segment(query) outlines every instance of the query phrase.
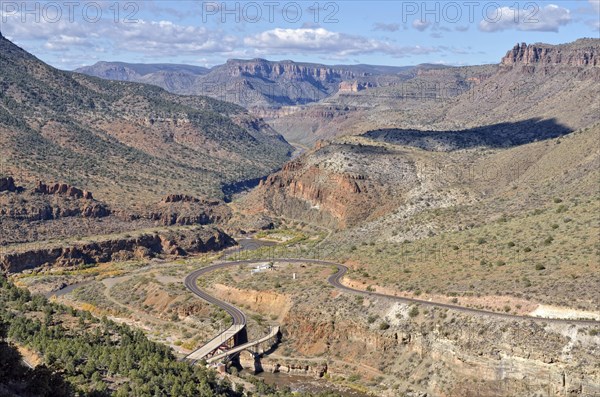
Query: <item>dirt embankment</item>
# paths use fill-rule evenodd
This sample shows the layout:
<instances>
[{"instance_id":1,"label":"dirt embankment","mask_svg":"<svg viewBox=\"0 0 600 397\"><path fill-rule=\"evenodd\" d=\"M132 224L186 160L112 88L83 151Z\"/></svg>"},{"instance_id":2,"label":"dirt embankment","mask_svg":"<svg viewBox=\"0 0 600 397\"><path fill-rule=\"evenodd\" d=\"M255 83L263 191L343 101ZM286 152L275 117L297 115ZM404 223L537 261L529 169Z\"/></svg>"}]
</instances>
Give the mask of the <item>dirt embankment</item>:
<instances>
[{"instance_id":1,"label":"dirt embankment","mask_svg":"<svg viewBox=\"0 0 600 397\"><path fill-rule=\"evenodd\" d=\"M238 305L243 305L247 307L252 311L266 315L276 316L281 320L287 315L291 307L291 299L289 296L269 291L260 291L241 289L231 287L221 284L215 284L212 291L213 295L220 298Z\"/></svg>"}]
</instances>

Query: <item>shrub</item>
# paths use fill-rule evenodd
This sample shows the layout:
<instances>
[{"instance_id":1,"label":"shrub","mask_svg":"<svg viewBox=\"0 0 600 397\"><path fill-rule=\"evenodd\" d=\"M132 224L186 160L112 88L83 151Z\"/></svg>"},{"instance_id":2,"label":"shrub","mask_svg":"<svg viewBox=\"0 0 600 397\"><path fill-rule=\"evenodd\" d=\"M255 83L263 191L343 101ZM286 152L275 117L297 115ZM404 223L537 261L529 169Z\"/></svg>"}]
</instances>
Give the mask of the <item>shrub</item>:
<instances>
[{"instance_id":1,"label":"shrub","mask_svg":"<svg viewBox=\"0 0 600 397\"><path fill-rule=\"evenodd\" d=\"M350 375L347 380L350 382L355 382L361 379L361 376L358 374L352 374L354 375Z\"/></svg>"},{"instance_id":2,"label":"shrub","mask_svg":"<svg viewBox=\"0 0 600 397\"><path fill-rule=\"evenodd\" d=\"M419 315L419 312L418 307L414 306L412 306L408 313L409 317L413 318Z\"/></svg>"},{"instance_id":3,"label":"shrub","mask_svg":"<svg viewBox=\"0 0 600 397\"><path fill-rule=\"evenodd\" d=\"M539 271L544 270L546 269L544 265L540 264L536 264L535 269Z\"/></svg>"},{"instance_id":4,"label":"shrub","mask_svg":"<svg viewBox=\"0 0 600 397\"><path fill-rule=\"evenodd\" d=\"M379 329L382 330L386 330L390 328L390 325L386 322L382 322L381 324L380 322Z\"/></svg>"}]
</instances>

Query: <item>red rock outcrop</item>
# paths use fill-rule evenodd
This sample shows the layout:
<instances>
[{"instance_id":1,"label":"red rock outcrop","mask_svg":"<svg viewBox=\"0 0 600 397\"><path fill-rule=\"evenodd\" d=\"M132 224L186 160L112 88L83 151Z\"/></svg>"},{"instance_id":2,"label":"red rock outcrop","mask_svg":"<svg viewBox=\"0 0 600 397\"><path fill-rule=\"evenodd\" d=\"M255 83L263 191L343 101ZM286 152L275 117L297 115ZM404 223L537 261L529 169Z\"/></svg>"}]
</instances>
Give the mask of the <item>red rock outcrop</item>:
<instances>
[{"instance_id":1,"label":"red rock outcrop","mask_svg":"<svg viewBox=\"0 0 600 397\"><path fill-rule=\"evenodd\" d=\"M372 214L375 204L370 202L368 182L366 176L345 172L333 172L324 170L315 165L306 165L299 161L294 161L286 164L280 172L271 175L259 184L258 193L264 198L267 209L276 213L293 213L297 211L308 212L316 209L319 214L320 222L334 227L345 227L367 217Z\"/></svg>"},{"instance_id":2,"label":"red rock outcrop","mask_svg":"<svg viewBox=\"0 0 600 397\"><path fill-rule=\"evenodd\" d=\"M57 183L53 185L48 185L45 183L40 181L36 187L35 192L40 194L55 195L62 195L74 198L79 199L93 200L93 196L91 192L86 191L67 184L61 183Z\"/></svg>"},{"instance_id":3,"label":"red rock outcrop","mask_svg":"<svg viewBox=\"0 0 600 397\"><path fill-rule=\"evenodd\" d=\"M91 193L66 184L60 184L48 185L40 181L34 189L17 187L12 177L0 179L0 191L5 190L11 192L18 191L22 193L18 196L9 195L4 197L0 201L0 215L12 220L25 222L54 220L69 217L98 218L109 216L111 212L107 204L94 200ZM54 196L51 200L48 196Z\"/></svg>"},{"instance_id":4,"label":"red rock outcrop","mask_svg":"<svg viewBox=\"0 0 600 397\"><path fill-rule=\"evenodd\" d=\"M161 201L164 203L188 202L193 202L193 203L201 201L199 199L188 195L176 194L172 194L167 196Z\"/></svg>"}]
</instances>

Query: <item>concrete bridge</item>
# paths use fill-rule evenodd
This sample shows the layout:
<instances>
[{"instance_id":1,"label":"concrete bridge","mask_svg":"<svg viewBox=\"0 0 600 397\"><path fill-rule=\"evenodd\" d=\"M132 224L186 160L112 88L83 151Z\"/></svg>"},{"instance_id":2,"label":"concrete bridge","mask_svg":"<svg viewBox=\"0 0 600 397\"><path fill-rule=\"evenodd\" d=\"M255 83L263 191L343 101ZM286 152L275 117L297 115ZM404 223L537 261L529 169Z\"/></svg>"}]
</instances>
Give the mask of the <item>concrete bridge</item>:
<instances>
[{"instance_id":1,"label":"concrete bridge","mask_svg":"<svg viewBox=\"0 0 600 397\"><path fill-rule=\"evenodd\" d=\"M244 261L240 262L229 262L214 265L195 271L186 277L185 284L188 289L197 296L206 301L226 311L231 317L233 321L230 327L213 338L200 348L188 355L186 359L195 363L204 359L207 363L215 363L221 361L228 361L239 356L242 351L247 351L255 357L263 353L279 341L280 333L280 326L273 327L267 335L254 341L248 341L246 328L247 324L247 320L245 314L238 308L226 302L220 300L214 297L202 290L197 286L197 280L202 276L216 270L238 265L245 262L254 263L251 261Z\"/></svg>"}]
</instances>

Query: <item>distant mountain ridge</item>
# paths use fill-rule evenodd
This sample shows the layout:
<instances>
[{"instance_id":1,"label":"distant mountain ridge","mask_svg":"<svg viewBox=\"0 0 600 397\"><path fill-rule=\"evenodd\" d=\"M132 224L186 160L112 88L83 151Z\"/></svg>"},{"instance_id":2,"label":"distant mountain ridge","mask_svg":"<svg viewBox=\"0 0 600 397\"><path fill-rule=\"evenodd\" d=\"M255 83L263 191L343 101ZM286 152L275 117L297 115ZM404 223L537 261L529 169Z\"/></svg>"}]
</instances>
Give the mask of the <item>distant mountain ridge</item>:
<instances>
[{"instance_id":1,"label":"distant mountain ridge","mask_svg":"<svg viewBox=\"0 0 600 397\"><path fill-rule=\"evenodd\" d=\"M424 69L420 67L407 74L407 79L386 81L380 77L380 84L360 90L342 90L321 102L278 112L264 113L265 120L290 141L309 146L321 139L330 139L339 135L359 134L369 130L390 128L441 131L457 131L501 123L535 119L554 120L559 124L574 130L587 127L597 121L598 99L600 39L586 39L558 45L542 44L518 44L507 52L497 65L489 65Z\"/></svg>"},{"instance_id":2,"label":"distant mountain ridge","mask_svg":"<svg viewBox=\"0 0 600 397\"><path fill-rule=\"evenodd\" d=\"M231 59L224 64L208 69L188 65L140 64L130 64L119 62L101 62L77 69L76 72L112 80L133 81L157 85L177 94L200 95L207 95L217 99L228 101L250 108L261 106L271 107L288 106L317 102L337 92L342 82L369 82L372 86L380 76L395 75L410 72L414 67L377 66L373 65L327 65L311 63L295 62L290 60L272 61L258 58L249 60Z\"/></svg>"},{"instance_id":3,"label":"distant mountain ridge","mask_svg":"<svg viewBox=\"0 0 600 397\"><path fill-rule=\"evenodd\" d=\"M80 68L76 70L77 72L96 77L113 80L137 82L156 85L167 90L174 92L182 89L192 84L196 77L208 73L209 69L202 67L190 65L170 64L147 64L116 62L106 62L102 61L93 65Z\"/></svg>"}]
</instances>

